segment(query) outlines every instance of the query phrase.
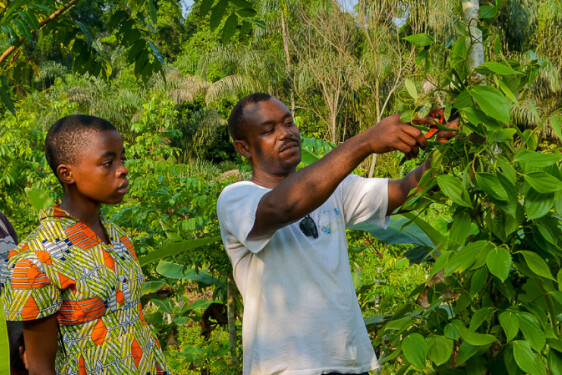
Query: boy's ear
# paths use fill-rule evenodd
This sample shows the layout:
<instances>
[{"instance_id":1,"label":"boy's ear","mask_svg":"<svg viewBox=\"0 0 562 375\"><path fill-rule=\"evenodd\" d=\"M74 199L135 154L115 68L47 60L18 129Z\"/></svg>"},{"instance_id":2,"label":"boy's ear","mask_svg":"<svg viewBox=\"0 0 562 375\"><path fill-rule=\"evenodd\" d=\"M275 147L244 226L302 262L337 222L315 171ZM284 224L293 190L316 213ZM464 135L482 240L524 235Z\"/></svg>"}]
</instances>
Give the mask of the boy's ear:
<instances>
[{"instance_id":1,"label":"boy's ear","mask_svg":"<svg viewBox=\"0 0 562 375\"><path fill-rule=\"evenodd\" d=\"M71 184L75 182L74 179L71 166L66 164L60 164L57 168L57 176L62 183L67 184Z\"/></svg>"},{"instance_id":2,"label":"boy's ear","mask_svg":"<svg viewBox=\"0 0 562 375\"><path fill-rule=\"evenodd\" d=\"M235 140L234 142L234 146L237 152L242 156L248 159L251 157L251 153L249 148L249 144L244 140Z\"/></svg>"}]
</instances>

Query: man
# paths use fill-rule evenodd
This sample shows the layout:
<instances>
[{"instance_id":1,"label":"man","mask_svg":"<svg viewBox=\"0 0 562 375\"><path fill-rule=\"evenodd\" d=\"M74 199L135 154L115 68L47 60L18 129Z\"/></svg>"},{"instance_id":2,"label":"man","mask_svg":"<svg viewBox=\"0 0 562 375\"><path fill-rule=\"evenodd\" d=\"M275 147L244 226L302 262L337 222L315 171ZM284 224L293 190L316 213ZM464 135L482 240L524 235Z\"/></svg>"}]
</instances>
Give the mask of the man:
<instances>
[{"instance_id":1,"label":"man","mask_svg":"<svg viewBox=\"0 0 562 375\"><path fill-rule=\"evenodd\" d=\"M399 180L367 179L349 174L370 154L397 150L414 155L428 143L418 128L400 122L399 115L390 116L368 130L348 140L317 162L296 172L301 156L300 135L289 111L283 103L267 94L257 93L243 98L234 108L229 119L229 128L236 150L249 161L253 172L251 180L235 183L225 188L218 199L217 209L224 245L233 265L234 276L245 305L243 322L244 374L258 375L265 374L363 374L378 367L377 359L369 339L354 289L348 260L345 227L364 221L383 227L388 224L388 215L405 202L411 189L416 187L429 162ZM438 135L441 140L450 139L452 132ZM430 124L431 120L418 121Z\"/></svg>"}]
</instances>

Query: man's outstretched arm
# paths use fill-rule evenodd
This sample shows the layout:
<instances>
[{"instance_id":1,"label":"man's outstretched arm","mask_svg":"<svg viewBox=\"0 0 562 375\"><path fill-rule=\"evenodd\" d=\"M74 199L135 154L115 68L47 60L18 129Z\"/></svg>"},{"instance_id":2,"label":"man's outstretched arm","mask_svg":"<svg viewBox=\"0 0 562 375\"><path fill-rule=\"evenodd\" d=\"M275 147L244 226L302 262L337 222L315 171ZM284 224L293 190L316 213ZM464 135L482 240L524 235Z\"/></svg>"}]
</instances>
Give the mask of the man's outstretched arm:
<instances>
[{"instance_id":1,"label":"man's outstretched arm","mask_svg":"<svg viewBox=\"0 0 562 375\"><path fill-rule=\"evenodd\" d=\"M250 238L268 235L285 226L298 220L318 207L329 198L341 181L357 167L359 163L372 153L383 153L398 150L406 154L417 154L420 147L426 147L427 141L422 132L418 129L400 121L400 115L394 115L384 119L374 126L364 132L349 139L320 160L290 175L278 184L274 189L263 196L257 208L255 224L249 235ZM405 189L411 184L419 181L423 172L418 176L412 176L403 182L394 185L392 202L398 203L405 199L400 191ZM427 119L419 122L430 124L432 120Z\"/></svg>"}]
</instances>

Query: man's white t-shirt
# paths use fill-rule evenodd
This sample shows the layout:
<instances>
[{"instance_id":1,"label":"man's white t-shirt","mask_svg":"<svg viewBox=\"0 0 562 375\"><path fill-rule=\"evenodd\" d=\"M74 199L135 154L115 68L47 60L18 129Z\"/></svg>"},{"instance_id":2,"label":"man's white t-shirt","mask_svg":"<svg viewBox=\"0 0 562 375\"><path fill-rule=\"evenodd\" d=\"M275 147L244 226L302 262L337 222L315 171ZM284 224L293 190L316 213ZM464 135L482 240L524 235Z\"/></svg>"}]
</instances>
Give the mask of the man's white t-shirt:
<instances>
[{"instance_id":1,"label":"man's white t-shirt","mask_svg":"<svg viewBox=\"0 0 562 375\"><path fill-rule=\"evenodd\" d=\"M310 215L317 227L318 239L305 235L299 227L300 220L277 231L273 235L263 238L248 240L248 235L254 224L256 210L261 197L271 190L249 181L239 182L225 187L218 200L217 208L223 242L233 266L235 280L244 302L243 328L243 371L245 375L293 374L306 375L332 373L362 373L379 367L368 335L357 299L349 265L345 227L365 221L382 228L389 224L386 215L388 203L388 179L366 179L352 174L342 181L330 198Z\"/></svg>"}]
</instances>

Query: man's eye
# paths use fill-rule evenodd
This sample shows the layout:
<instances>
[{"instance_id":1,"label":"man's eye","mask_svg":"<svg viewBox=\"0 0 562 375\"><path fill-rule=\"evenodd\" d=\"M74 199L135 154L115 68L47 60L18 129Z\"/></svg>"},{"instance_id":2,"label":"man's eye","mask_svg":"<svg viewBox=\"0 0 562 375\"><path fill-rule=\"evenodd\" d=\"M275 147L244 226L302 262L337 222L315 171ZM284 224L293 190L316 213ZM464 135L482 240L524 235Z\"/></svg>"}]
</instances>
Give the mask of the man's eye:
<instances>
[{"instance_id":1,"label":"man's eye","mask_svg":"<svg viewBox=\"0 0 562 375\"><path fill-rule=\"evenodd\" d=\"M112 163L112 161L106 161L102 163L102 166L107 167L111 167Z\"/></svg>"}]
</instances>

